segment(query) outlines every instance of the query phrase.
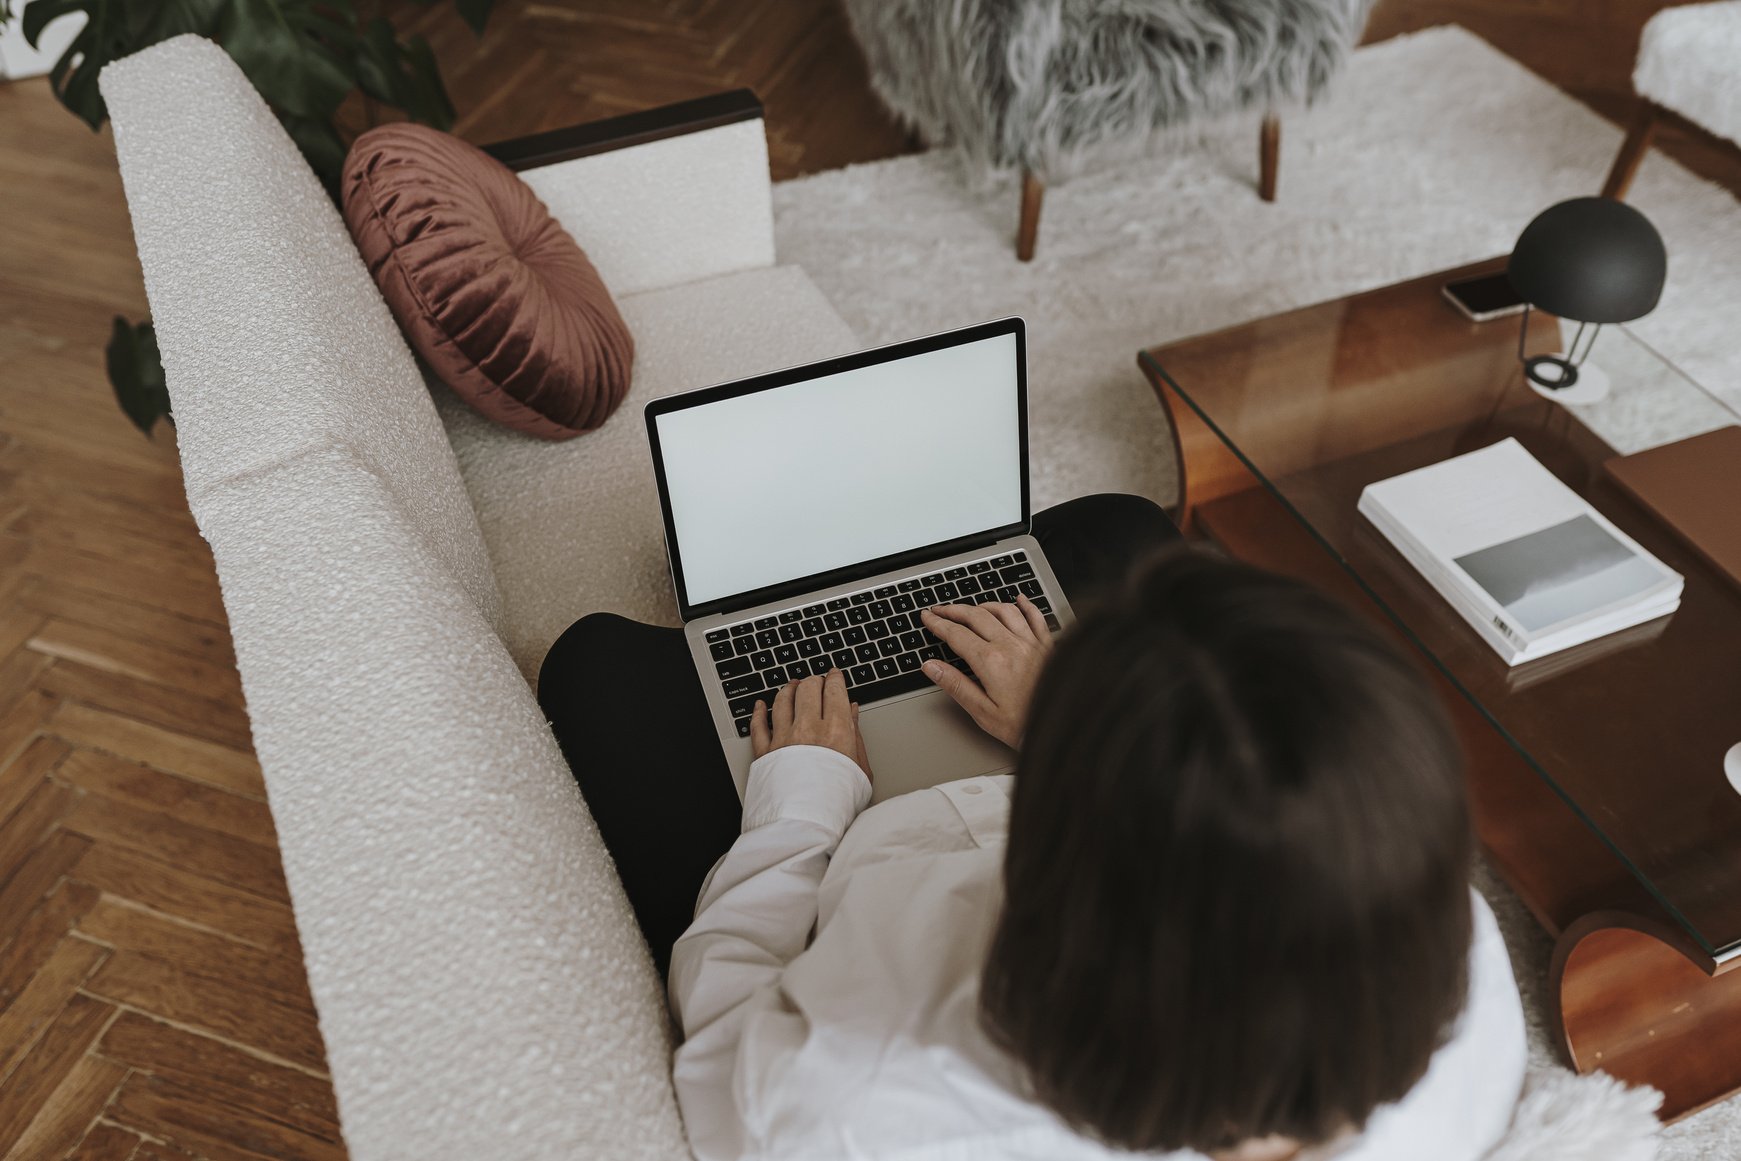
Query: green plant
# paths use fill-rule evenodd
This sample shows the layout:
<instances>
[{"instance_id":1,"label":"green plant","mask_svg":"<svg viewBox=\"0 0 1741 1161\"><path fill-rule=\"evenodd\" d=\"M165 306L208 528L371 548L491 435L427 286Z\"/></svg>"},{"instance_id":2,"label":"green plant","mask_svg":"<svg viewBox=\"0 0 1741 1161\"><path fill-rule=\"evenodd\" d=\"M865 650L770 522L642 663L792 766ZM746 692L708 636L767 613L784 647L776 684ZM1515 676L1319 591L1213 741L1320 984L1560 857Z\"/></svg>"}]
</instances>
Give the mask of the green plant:
<instances>
[{"instance_id":1,"label":"green plant","mask_svg":"<svg viewBox=\"0 0 1741 1161\"><path fill-rule=\"evenodd\" d=\"M190 32L216 41L233 58L276 115L323 183L336 194L348 141L335 122L341 107L357 90L374 103L403 111L408 118L446 130L455 116L429 45L420 37L401 39L387 18L361 14L357 0L26 0L0 0L0 26L17 16L28 43L35 48L44 29L57 19L82 12L87 22L49 72L51 85L59 101L95 131L108 117L97 81L106 64L174 36ZM154 333L149 321L134 325L117 316L107 350L108 374L123 412L147 435L159 417L172 420ZM452 0L460 16L480 35L494 0Z\"/></svg>"}]
</instances>

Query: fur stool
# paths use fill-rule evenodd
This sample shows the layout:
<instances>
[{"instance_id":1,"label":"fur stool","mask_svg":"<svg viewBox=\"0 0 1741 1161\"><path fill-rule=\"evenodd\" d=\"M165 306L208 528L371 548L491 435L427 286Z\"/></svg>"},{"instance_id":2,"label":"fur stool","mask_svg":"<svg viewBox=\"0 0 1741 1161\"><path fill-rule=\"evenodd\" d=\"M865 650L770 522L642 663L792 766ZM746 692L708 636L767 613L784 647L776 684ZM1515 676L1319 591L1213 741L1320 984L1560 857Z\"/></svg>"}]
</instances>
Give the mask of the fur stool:
<instances>
[{"instance_id":1,"label":"fur stool","mask_svg":"<svg viewBox=\"0 0 1741 1161\"><path fill-rule=\"evenodd\" d=\"M1670 7L1652 17L1643 30L1633 81L1641 100L1639 111L1608 176L1602 195L1623 199L1659 123L1665 121L1696 133L1703 132L1741 144L1741 14L1741 0Z\"/></svg>"},{"instance_id":2,"label":"fur stool","mask_svg":"<svg viewBox=\"0 0 1741 1161\"><path fill-rule=\"evenodd\" d=\"M1068 176L1096 157L1119 147L1140 149L1158 132L1249 109L1266 112L1260 137L1260 195L1274 201L1279 146L1278 109L1310 102L1323 89L1362 33L1371 0L933 0L845 0L849 18L869 63L874 88L894 114L931 144L957 146L972 164L987 171L1021 170L1024 180L1017 257L1031 259L1045 184Z\"/></svg>"}]
</instances>

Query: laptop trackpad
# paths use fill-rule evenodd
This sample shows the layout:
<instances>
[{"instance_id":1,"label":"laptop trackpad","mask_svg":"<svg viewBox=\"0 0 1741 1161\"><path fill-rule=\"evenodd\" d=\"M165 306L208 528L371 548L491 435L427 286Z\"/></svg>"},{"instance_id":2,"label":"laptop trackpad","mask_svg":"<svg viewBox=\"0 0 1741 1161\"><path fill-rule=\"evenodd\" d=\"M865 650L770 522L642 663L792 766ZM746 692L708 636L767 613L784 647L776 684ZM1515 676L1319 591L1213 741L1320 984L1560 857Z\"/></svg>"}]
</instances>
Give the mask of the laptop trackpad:
<instances>
[{"instance_id":1,"label":"laptop trackpad","mask_svg":"<svg viewBox=\"0 0 1741 1161\"><path fill-rule=\"evenodd\" d=\"M934 692L861 710L860 724L873 774L873 803L915 789L927 788L948 781L982 774L1008 772L1014 765L1015 753L983 732L946 694Z\"/></svg>"}]
</instances>

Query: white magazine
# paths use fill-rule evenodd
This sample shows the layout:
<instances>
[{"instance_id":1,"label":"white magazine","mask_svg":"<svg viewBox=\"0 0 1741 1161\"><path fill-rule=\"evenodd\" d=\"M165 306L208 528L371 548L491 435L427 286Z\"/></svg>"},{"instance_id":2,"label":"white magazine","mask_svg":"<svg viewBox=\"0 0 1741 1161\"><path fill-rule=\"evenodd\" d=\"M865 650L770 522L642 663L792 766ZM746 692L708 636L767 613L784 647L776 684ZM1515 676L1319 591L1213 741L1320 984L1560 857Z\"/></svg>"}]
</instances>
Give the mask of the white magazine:
<instances>
[{"instance_id":1,"label":"white magazine","mask_svg":"<svg viewBox=\"0 0 1741 1161\"><path fill-rule=\"evenodd\" d=\"M1357 507L1509 664L1515 665L1672 612L1679 602L1683 580L1553 476L1513 439L1368 486Z\"/></svg>"}]
</instances>

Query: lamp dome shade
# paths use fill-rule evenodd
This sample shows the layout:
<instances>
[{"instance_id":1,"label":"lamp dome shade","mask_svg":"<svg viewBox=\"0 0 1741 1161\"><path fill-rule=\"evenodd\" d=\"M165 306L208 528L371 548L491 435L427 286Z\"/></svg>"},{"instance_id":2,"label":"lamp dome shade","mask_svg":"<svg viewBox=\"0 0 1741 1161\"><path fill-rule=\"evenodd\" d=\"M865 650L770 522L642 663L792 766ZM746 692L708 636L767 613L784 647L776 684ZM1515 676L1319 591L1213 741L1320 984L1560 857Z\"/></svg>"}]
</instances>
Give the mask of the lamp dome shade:
<instances>
[{"instance_id":1,"label":"lamp dome shade","mask_svg":"<svg viewBox=\"0 0 1741 1161\"><path fill-rule=\"evenodd\" d=\"M1508 276L1515 290L1530 305L1569 320L1597 324L1626 322L1646 315L1657 305L1666 277L1667 255L1661 235L1642 213L1621 201L1600 197L1583 197L1562 202L1543 211L1522 231L1509 261Z\"/></svg>"}]
</instances>

